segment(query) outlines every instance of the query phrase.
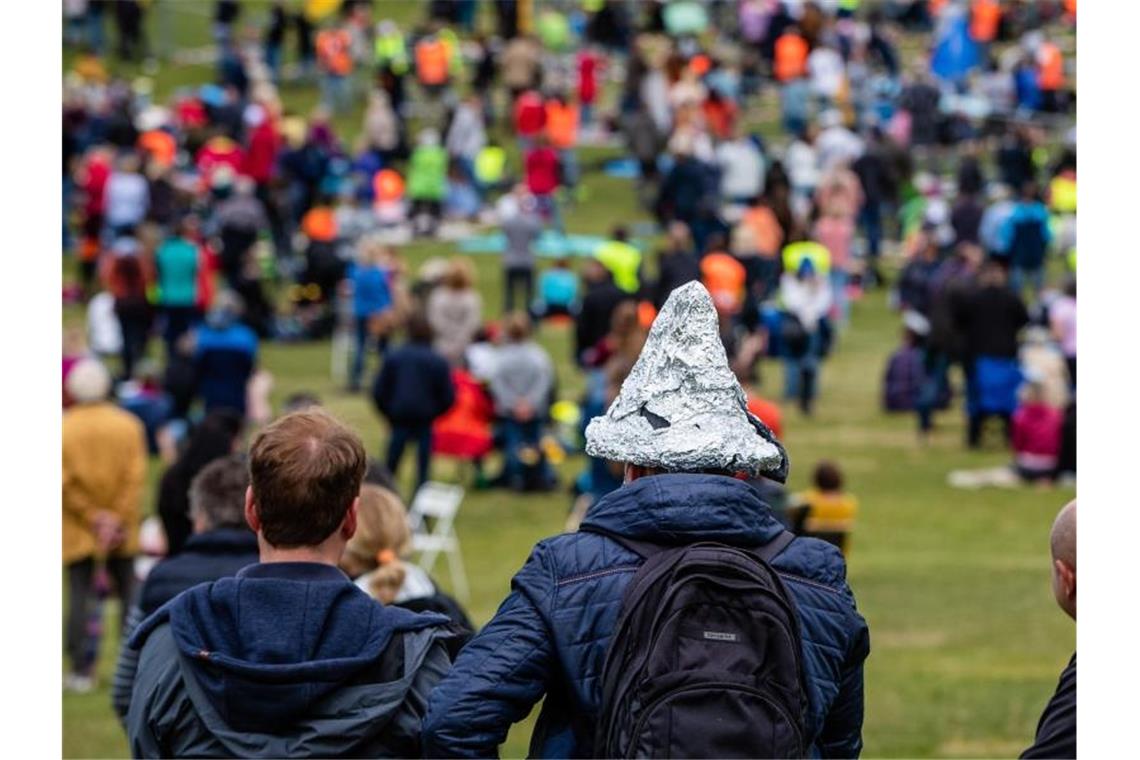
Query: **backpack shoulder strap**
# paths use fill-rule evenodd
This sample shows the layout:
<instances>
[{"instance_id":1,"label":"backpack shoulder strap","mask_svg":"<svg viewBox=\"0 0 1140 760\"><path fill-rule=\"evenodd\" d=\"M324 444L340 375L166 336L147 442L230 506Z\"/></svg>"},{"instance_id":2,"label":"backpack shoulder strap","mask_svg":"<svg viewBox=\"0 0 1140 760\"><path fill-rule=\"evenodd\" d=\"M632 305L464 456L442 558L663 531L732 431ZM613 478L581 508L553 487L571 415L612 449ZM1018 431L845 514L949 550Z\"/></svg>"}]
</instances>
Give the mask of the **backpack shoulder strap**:
<instances>
[{"instance_id":1,"label":"backpack shoulder strap","mask_svg":"<svg viewBox=\"0 0 1140 760\"><path fill-rule=\"evenodd\" d=\"M771 563L796 537L796 535L784 529L777 537L768 543L754 550L753 553L766 563Z\"/></svg>"},{"instance_id":2,"label":"backpack shoulder strap","mask_svg":"<svg viewBox=\"0 0 1140 760\"><path fill-rule=\"evenodd\" d=\"M610 530L589 524L579 526L579 532L588 533L604 536L619 544L630 551L645 559L664 551L667 547L652 543L628 538L620 535Z\"/></svg>"}]
</instances>

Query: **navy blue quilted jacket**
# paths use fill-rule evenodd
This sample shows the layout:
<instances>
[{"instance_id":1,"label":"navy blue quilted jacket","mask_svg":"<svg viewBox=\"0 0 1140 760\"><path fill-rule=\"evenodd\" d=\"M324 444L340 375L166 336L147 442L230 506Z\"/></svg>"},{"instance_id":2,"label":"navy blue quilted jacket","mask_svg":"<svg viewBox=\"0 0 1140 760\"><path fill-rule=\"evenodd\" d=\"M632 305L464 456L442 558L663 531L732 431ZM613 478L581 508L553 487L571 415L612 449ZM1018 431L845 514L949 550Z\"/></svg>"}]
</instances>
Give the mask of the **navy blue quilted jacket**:
<instances>
[{"instance_id":1,"label":"navy blue quilted jacket","mask_svg":"<svg viewBox=\"0 0 1140 760\"><path fill-rule=\"evenodd\" d=\"M512 724L526 717L538 699L546 698L531 743L531 755L543 757L584 757L593 753L592 733L600 703L600 676L625 589L642 559L610 539L594 532L560 535L540 542L512 582L512 591L489 624L464 648L448 677L433 691L423 729L424 756L494 756ZM845 579L845 564L838 550L822 541L798 537L773 562L797 605L801 620L805 674L810 703L807 725L812 757L856 757L860 754L863 713L863 663L869 652L868 630ZM587 513L584 523L633 539L670 545L709 539L742 546L764 545L778 535L782 527L753 489L743 481L715 475L668 474L642 478L601 498Z\"/></svg>"}]
</instances>

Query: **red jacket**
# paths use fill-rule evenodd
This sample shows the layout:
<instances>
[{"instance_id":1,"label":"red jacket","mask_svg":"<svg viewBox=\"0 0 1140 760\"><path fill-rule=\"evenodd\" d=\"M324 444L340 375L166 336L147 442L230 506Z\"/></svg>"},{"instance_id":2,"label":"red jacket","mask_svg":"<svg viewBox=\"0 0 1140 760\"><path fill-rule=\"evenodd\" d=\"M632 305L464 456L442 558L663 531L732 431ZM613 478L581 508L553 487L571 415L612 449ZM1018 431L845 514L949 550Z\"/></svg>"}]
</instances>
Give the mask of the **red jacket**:
<instances>
[{"instance_id":1,"label":"red jacket","mask_svg":"<svg viewBox=\"0 0 1140 760\"><path fill-rule=\"evenodd\" d=\"M578 97L580 102L585 105L593 104L597 94L597 85L596 72L599 60L593 55L587 52L581 52L578 57Z\"/></svg>"},{"instance_id":2,"label":"red jacket","mask_svg":"<svg viewBox=\"0 0 1140 760\"><path fill-rule=\"evenodd\" d=\"M489 452L493 445L492 435L493 405L485 389L473 376L463 370L456 369L450 374L455 388L455 401L451 408L432 424L432 452L467 460L482 458Z\"/></svg>"},{"instance_id":3,"label":"red jacket","mask_svg":"<svg viewBox=\"0 0 1140 760\"><path fill-rule=\"evenodd\" d=\"M1012 447L1019 459L1025 455L1032 457L1056 458L1060 451L1063 416L1061 411L1043 403L1031 403L1020 406L1015 412L1012 418Z\"/></svg>"},{"instance_id":4,"label":"red jacket","mask_svg":"<svg viewBox=\"0 0 1140 760\"><path fill-rule=\"evenodd\" d=\"M542 99L539 94L533 91L528 91L521 94L517 99L514 110L514 117L516 133L520 136L531 137L536 136L544 130L546 122L545 107Z\"/></svg>"},{"instance_id":5,"label":"red jacket","mask_svg":"<svg viewBox=\"0 0 1140 760\"><path fill-rule=\"evenodd\" d=\"M557 153L551 147L538 147L527 153L525 161L526 182L529 190L536 195L548 195L554 192L559 185L559 161Z\"/></svg>"},{"instance_id":6,"label":"red jacket","mask_svg":"<svg viewBox=\"0 0 1140 760\"><path fill-rule=\"evenodd\" d=\"M280 138L271 119L267 119L252 132L245 157L243 173L247 175L260 185L266 183L272 178L280 145Z\"/></svg>"}]
</instances>

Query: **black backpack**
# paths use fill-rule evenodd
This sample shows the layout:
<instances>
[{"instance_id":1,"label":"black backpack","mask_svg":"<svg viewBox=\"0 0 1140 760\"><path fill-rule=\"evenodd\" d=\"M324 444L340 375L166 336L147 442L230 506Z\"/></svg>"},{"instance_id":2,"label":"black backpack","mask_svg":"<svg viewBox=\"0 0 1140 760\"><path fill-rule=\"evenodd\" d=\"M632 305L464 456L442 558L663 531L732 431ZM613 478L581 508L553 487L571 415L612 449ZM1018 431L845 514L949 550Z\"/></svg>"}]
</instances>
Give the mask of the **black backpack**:
<instances>
[{"instance_id":1,"label":"black backpack","mask_svg":"<svg viewBox=\"0 0 1140 760\"><path fill-rule=\"evenodd\" d=\"M795 537L787 531L765 546L752 551L710 541L669 548L630 540L586 525L581 530L602 533L646 559L628 586L602 674L602 695L594 746L594 757L805 757L808 747L804 724L808 701L803 679L799 622L794 605L770 562Z\"/></svg>"}]
</instances>

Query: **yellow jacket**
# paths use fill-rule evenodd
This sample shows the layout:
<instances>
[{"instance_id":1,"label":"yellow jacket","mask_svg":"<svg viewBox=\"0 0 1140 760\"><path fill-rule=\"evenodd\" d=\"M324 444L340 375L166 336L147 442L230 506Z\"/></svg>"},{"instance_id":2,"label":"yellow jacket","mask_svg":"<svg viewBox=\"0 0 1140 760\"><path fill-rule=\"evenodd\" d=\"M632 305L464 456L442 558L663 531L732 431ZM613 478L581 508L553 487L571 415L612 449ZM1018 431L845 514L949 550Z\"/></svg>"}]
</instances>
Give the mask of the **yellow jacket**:
<instances>
[{"instance_id":1,"label":"yellow jacket","mask_svg":"<svg viewBox=\"0 0 1140 760\"><path fill-rule=\"evenodd\" d=\"M858 508L857 500L849 493L826 493L813 488L798 495L799 502L808 506L808 512L804 527L807 532L851 532Z\"/></svg>"},{"instance_id":2,"label":"yellow jacket","mask_svg":"<svg viewBox=\"0 0 1140 760\"><path fill-rule=\"evenodd\" d=\"M146 473L147 457L144 427L134 416L107 402L74 406L63 414L62 449L62 547L63 563L68 564L93 556L97 552L92 520L99 510L113 511L123 519L127 540L113 553L118 556L130 556L137 553L142 491Z\"/></svg>"}]
</instances>

